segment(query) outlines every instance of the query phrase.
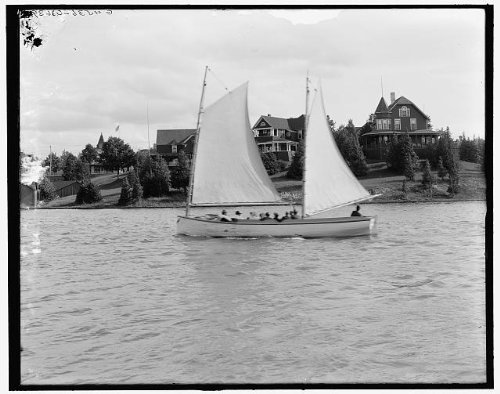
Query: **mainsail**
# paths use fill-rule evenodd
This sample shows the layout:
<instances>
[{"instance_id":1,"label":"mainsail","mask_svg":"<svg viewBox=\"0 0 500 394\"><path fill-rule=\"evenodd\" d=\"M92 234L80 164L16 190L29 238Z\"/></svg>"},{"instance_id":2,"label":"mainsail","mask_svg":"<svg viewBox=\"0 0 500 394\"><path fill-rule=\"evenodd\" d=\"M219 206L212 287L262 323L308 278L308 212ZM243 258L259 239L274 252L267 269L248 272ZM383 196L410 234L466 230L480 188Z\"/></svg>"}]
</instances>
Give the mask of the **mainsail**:
<instances>
[{"instance_id":1,"label":"mainsail","mask_svg":"<svg viewBox=\"0 0 500 394\"><path fill-rule=\"evenodd\" d=\"M314 97L305 135L305 163L304 186L304 216L310 216L333 208L363 200L373 197L368 192L358 181L345 162L335 142L326 117L321 89Z\"/></svg>"},{"instance_id":2,"label":"mainsail","mask_svg":"<svg viewBox=\"0 0 500 394\"><path fill-rule=\"evenodd\" d=\"M248 82L232 91L210 106L206 108L202 118L196 149L196 164L193 176L193 184L192 205L245 205L275 203L281 201L280 197L268 176L261 159L249 123L247 100Z\"/></svg>"}]
</instances>

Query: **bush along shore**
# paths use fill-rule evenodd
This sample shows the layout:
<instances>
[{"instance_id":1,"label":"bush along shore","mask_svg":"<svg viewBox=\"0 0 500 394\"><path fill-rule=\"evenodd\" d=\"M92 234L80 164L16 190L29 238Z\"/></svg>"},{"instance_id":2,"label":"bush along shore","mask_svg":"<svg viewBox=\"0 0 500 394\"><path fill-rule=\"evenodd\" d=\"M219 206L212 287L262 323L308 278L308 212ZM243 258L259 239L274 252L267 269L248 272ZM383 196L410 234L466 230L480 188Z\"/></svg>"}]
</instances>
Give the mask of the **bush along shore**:
<instances>
[{"instance_id":1,"label":"bush along shore","mask_svg":"<svg viewBox=\"0 0 500 394\"><path fill-rule=\"evenodd\" d=\"M423 183L424 171L418 172L412 181L407 180L404 175L396 175L384 166L375 166L369 170L366 176L360 177L360 181L371 194L379 194L381 195L363 203L400 203L470 201L486 201L486 180L479 164L461 161L459 165L459 185L456 193L449 192L449 179L445 176L440 179L438 171L430 171L431 180ZM100 188L102 197L100 201L84 204L77 204L75 196L69 196L38 204L40 208L52 209L63 208L95 209L102 208L178 208L185 207L187 195L184 189L170 189L167 195L162 197L134 198L127 199L123 194L123 190L115 175L109 175L109 183L101 183ZM271 177L276 188L284 200L294 204L300 204L302 199L302 181L289 179L284 173L277 173ZM133 196L133 187L128 185L129 194ZM109 189L107 185L113 185Z\"/></svg>"}]
</instances>

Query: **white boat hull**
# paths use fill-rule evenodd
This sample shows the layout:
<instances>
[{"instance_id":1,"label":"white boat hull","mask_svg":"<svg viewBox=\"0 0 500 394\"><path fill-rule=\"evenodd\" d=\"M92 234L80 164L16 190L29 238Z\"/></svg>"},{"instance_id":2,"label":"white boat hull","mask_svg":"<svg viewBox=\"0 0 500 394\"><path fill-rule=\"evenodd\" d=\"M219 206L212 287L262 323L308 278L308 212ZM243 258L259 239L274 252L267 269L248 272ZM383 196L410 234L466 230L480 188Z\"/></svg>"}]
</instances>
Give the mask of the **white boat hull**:
<instances>
[{"instance_id":1,"label":"white boat hull","mask_svg":"<svg viewBox=\"0 0 500 394\"><path fill-rule=\"evenodd\" d=\"M237 222L223 222L216 220L210 220L200 217L189 217L179 216L177 222L177 234L192 236L257 238L262 237L296 237L309 238L332 237L347 237L368 235L373 234L376 230L376 217L355 217L290 219L282 222L278 222L274 220L261 221L257 220L241 220Z\"/></svg>"}]
</instances>

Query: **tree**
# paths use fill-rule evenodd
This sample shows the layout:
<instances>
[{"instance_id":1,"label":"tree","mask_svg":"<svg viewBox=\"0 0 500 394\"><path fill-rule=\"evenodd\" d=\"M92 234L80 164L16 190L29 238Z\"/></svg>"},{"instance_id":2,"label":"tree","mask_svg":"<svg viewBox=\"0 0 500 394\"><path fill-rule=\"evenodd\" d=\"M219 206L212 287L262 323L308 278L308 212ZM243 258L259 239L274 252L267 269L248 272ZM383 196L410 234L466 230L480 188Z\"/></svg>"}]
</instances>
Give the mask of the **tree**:
<instances>
[{"instance_id":1,"label":"tree","mask_svg":"<svg viewBox=\"0 0 500 394\"><path fill-rule=\"evenodd\" d=\"M352 120L349 120L347 126L340 126L338 130L333 133L336 143L344 159L350 168L356 176L361 176L366 175L368 171L368 167Z\"/></svg>"},{"instance_id":2,"label":"tree","mask_svg":"<svg viewBox=\"0 0 500 394\"><path fill-rule=\"evenodd\" d=\"M118 201L118 205L127 205L131 200L131 194L132 188L131 188L129 183L127 177L123 177L120 197Z\"/></svg>"},{"instance_id":3,"label":"tree","mask_svg":"<svg viewBox=\"0 0 500 394\"><path fill-rule=\"evenodd\" d=\"M266 170L269 175L272 175L280 171L281 167L279 162L274 152L262 152L261 154L261 158L263 163Z\"/></svg>"},{"instance_id":4,"label":"tree","mask_svg":"<svg viewBox=\"0 0 500 394\"><path fill-rule=\"evenodd\" d=\"M135 154L131 147L118 137L109 137L107 141L103 145L102 152L100 156L100 160L104 167L105 168L112 171L116 170L118 175L121 168L122 169L127 168L135 164Z\"/></svg>"},{"instance_id":5,"label":"tree","mask_svg":"<svg viewBox=\"0 0 500 394\"><path fill-rule=\"evenodd\" d=\"M304 140L300 140L297 150L293 158L290 166L287 172L286 177L294 179L302 179L304 166Z\"/></svg>"},{"instance_id":6,"label":"tree","mask_svg":"<svg viewBox=\"0 0 500 394\"><path fill-rule=\"evenodd\" d=\"M170 183L173 188L178 189L182 189L186 195L190 180L190 170L189 161L184 151L180 151L178 155L178 163L176 167L172 171L170 177Z\"/></svg>"},{"instance_id":7,"label":"tree","mask_svg":"<svg viewBox=\"0 0 500 394\"><path fill-rule=\"evenodd\" d=\"M90 144L87 144L80 154L80 159L84 162L89 164L89 165L96 161L99 155L98 154L97 149Z\"/></svg>"},{"instance_id":8,"label":"tree","mask_svg":"<svg viewBox=\"0 0 500 394\"><path fill-rule=\"evenodd\" d=\"M429 190L434 182L434 180L431 171L429 160L426 159L422 164L422 184Z\"/></svg>"},{"instance_id":9,"label":"tree","mask_svg":"<svg viewBox=\"0 0 500 394\"><path fill-rule=\"evenodd\" d=\"M444 167L442 158L443 157L439 156L437 168L438 174L442 181L447 174L447 170Z\"/></svg>"},{"instance_id":10,"label":"tree","mask_svg":"<svg viewBox=\"0 0 500 394\"><path fill-rule=\"evenodd\" d=\"M81 184L80 188L78 192L75 200L75 204L85 204L97 202L101 200L102 198L99 188L88 179L85 179Z\"/></svg>"},{"instance_id":11,"label":"tree","mask_svg":"<svg viewBox=\"0 0 500 394\"><path fill-rule=\"evenodd\" d=\"M478 147L475 141L468 139L462 138L460 142L459 152L459 156L460 160L474 163L478 163L480 155Z\"/></svg>"},{"instance_id":12,"label":"tree","mask_svg":"<svg viewBox=\"0 0 500 394\"><path fill-rule=\"evenodd\" d=\"M138 178L136 174L136 170L135 169L128 174L128 178L130 185L132 189L132 193L131 197L133 201L136 201L141 199L143 195L143 190Z\"/></svg>"},{"instance_id":13,"label":"tree","mask_svg":"<svg viewBox=\"0 0 500 394\"><path fill-rule=\"evenodd\" d=\"M66 180L74 180L75 178L76 169L77 165L77 157L73 154L71 152L63 151L62 155L61 156L61 168L63 172L63 179Z\"/></svg>"},{"instance_id":14,"label":"tree","mask_svg":"<svg viewBox=\"0 0 500 394\"><path fill-rule=\"evenodd\" d=\"M414 174L418 164L418 157L415 152L410 138L408 133L404 133L399 140L395 137L391 140L386 157L387 166L398 173L403 174L410 180L414 180Z\"/></svg>"},{"instance_id":15,"label":"tree","mask_svg":"<svg viewBox=\"0 0 500 394\"><path fill-rule=\"evenodd\" d=\"M46 177L48 176L44 176L41 181L39 185L40 195L40 199L43 201L50 201L58 197L55 188L54 184Z\"/></svg>"},{"instance_id":16,"label":"tree","mask_svg":"<svg viewBox=\"0 0 500 394\"><path fill-rule=\"evenodd\" d=\"M61 168L61 159L53 152L51 152L44 160L42 163L43 166L52 169L52 173L54 173L60 170ZM52 163L51 161L52 158Z\"/></svg>"},{"instance_id":17,"label":"tree","mask_svg":"<svg viewBox=\"0 0 500 394\"><path fill-rule=\"evenodd\" d=\"M142 176L140 172L140 181L142 185L144 198L153 197L160 197L168 194L169 190L169 183L170 175L168 166L165 160L160 157L153 160L149 160L150 165L142 168Z\"/></svg>"},{"instance_id":18,"label":"tree","mask_svg":"<svg viewBox=\"0 0 500 394\"><path fill-rule=\"evenodd\" d=\"M88 166L81 160L71 153L64 150L61 156L61 163L63 174L63 180L73 180L82 181L90 177Z\"/></svg>"}]
</instances>

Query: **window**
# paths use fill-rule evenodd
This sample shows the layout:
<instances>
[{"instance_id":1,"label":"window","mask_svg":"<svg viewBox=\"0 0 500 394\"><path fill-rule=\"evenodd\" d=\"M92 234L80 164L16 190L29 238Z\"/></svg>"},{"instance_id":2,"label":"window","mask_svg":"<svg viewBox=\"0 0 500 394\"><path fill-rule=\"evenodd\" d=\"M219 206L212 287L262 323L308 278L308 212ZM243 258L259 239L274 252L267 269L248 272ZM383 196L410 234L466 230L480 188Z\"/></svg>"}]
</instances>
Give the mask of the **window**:
<instances>
[{"instance_id":1,"label":"window","mask_svg":"<svg viewBox=\"0 0 500 394\"><path fill-rule=\"evenodd\" d=\"M401 130L401 119L394 119L394 130Z\"/></svg>"},{"instance_id":2,"label":"window","mask_svg":"<svg viewBox=\"0 0 500 394\"><path fill-rule=\"evenodd\" d=\"M177 153L177 145L172 145L172 153Z\"/></svg>"},{"instance_id":3,"label":"window","mask_svg":"<svg viewBox=\"0 0 500 394\"><path fill-rule=\"evenodd\" d=\"M381 130L383 129L382 124L382 119L377 119L376 122L376 128L377 130Z\"/></svg>"},{"instance_id":4,"label":"window","mask_svg":"<svg viewBox=\"0 0 500 394\"><path fill-rule=\"evenodd\" d=\"M383 129L386 130L390 130L390 119L383 119Z\"/></svg>"},{"instance_id":5,"label":"window","mask_svg":"<svg viewBox=\"0 0 500 394\"><path fill-rule=\"evenodd\" d=\"M416 118L410 118L410 130L417 130L417 125Z\"/></svg>"},{"instance_id":6,"label":"window","mask_svg":"<svg viewBox=\"0 0 500 394\"><path fill-rule=\"evenodd\" d=\"M270 130L268 129L262 129L264 130L259 130L258 132L260 137L265 136L270 136Z\"/></svg>"},{"instance_id":7,"label":"window","mask_svg":"<svg viewBox=\"0 0 500 394\"><path fill-rule=\"evenodd\" d=\"M409 117L410 115L410 108L406 107L407 106L402 106L399 110L399 116L402 117Z\"/></svg>"}]
</instances>

